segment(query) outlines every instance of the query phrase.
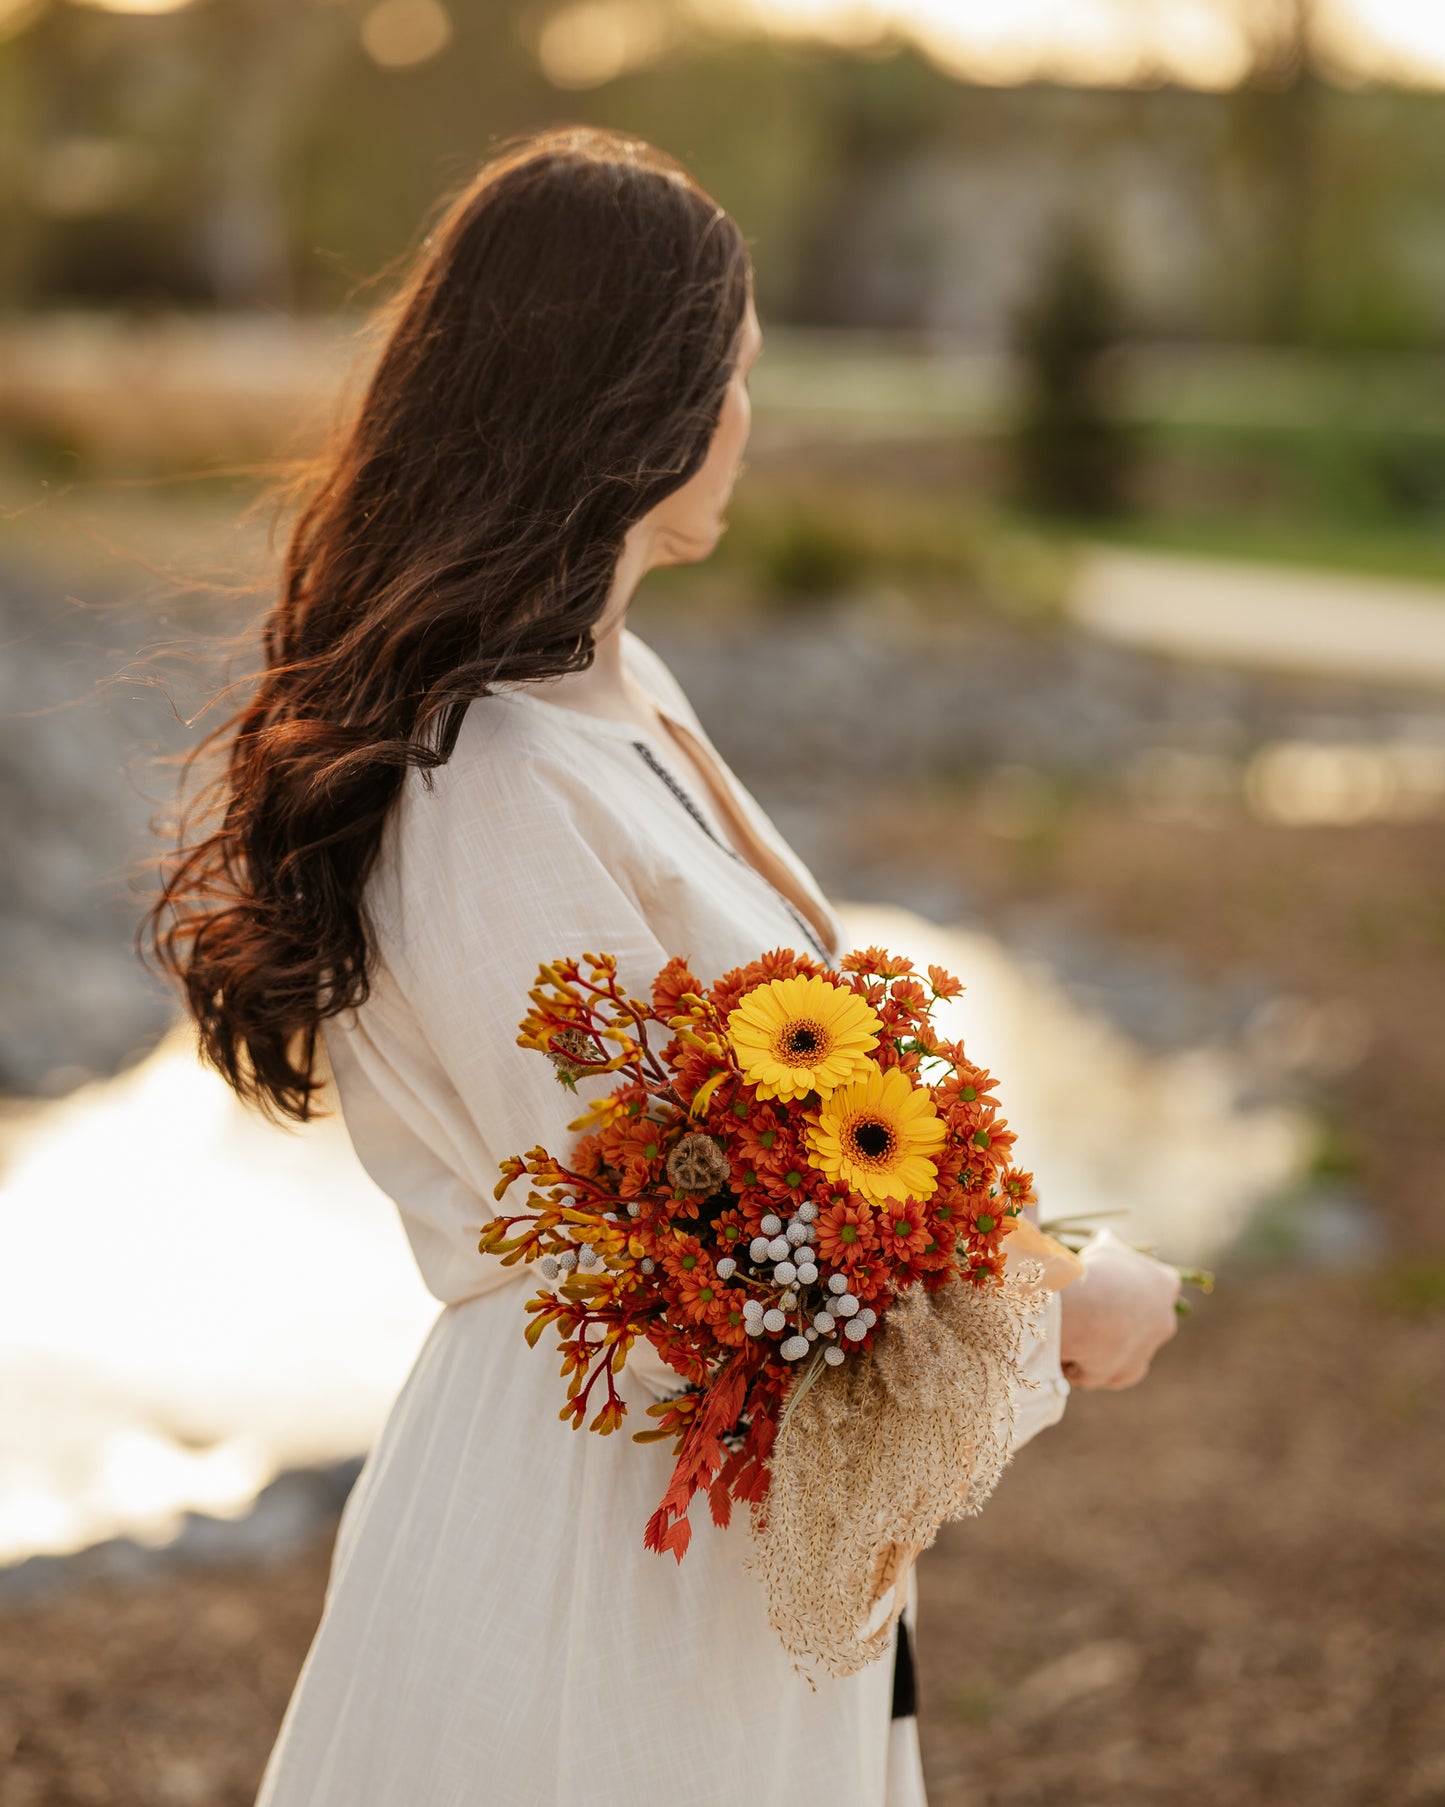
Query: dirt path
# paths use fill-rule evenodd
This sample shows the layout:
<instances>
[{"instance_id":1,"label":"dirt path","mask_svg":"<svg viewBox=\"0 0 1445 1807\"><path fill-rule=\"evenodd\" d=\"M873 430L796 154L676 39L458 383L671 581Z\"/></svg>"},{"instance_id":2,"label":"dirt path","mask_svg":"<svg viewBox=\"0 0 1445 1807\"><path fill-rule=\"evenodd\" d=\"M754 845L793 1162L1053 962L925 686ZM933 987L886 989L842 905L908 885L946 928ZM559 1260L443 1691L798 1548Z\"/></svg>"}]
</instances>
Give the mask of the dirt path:
<instances>
[{"instance_id":1,"label":"dirt path","mask_svg":"<svg viewBox=\"0 0 1445 1807\"><path fill-rule=\"evenodd\" d=\"M1155 651L1243 665L1445 687L1445 593L1438 586L1367 576L1291 570L1219 560L1098 547L1082 555L1069 603L1075 619L1105 637Z\"/></svg>"}]
</instances>

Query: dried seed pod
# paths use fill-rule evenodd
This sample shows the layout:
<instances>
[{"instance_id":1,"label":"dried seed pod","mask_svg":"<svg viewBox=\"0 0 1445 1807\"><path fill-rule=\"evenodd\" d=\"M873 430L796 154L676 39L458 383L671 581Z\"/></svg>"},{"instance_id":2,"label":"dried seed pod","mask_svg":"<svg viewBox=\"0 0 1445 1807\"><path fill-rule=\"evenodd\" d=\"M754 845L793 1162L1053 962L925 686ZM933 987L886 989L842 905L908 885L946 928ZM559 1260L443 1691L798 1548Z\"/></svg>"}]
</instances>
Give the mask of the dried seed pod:
<instances>
[{"instance_id":1,"label":"dried seed pod","mask_svg":"<svg viewBox=\"0 0 1445 1807\"><path fill-rule=\"evenodd\" d=\"M572 1081L586 1073L596 1061L595 1049L588 1035L579 1029L565 1028L552 1033L546 1053L556 1068L559 1080L565 1083Z\"/></svg>"},{"instance_id":2,"label":"dried seed pod","mask_svg":"<svg viewBox=\"0 0 1445 1807\"><path fill-rule=\"evenodd\" d=\"M676 1193L707 1196L721 1189L731 1175L727 1158L713 1137L702 1132L692 1132L683 1136L668 1154L666 1168L668 1179Z\"/></svg>"}]
</instances>

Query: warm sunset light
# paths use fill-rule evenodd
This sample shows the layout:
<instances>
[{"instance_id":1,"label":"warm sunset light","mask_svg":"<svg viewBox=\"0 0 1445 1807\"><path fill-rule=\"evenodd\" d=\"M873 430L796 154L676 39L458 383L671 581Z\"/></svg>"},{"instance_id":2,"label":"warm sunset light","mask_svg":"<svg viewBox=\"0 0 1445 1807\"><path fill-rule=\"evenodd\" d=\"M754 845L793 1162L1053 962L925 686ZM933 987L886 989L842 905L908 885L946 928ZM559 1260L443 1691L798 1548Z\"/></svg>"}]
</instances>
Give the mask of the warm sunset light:
<instances>
[{"instance_id":1,"label":"warm sunset light","mask_svg":"<svg viewBox=\"0 0 1445 1807\"><path fill-rule=\"evenodd\" d=\"M560 87L595 87L656 59L692 22L723 34L756 33L797 40L818 40L860 50L892 41L913 42L942 68L962 79L1000 85L1042 80L1105 86L1170 82L1201 89L1226 89L1244 77L1258 48L1277 28L1244 0L1152 0L1016 0L1006 10L969 0L676 0L575 0L550 12L538 35L537 51L545 73ZM1322 64L1345 80L1380 80L1422 85L1445 83L1445 10L1424 0L1317 0L1308 27Z\"/></svg>"},{"instance_id":2,"label":"warm sunset light","mask_svg":"<svg viewBox=\"0 0 1445 1807\"><path fill-rule=\"evenodd\" d=\"M72 3L94 10L135 15L160 15L180 11L192 4L194 0L72 0Z\"/></svg>"},{"instance_id":3,"label":"warm sunset light","mask_svg":"<svg viewBox=\"0 0 1445 1807\"><path fill-rule=\"evenodd\" d=\"M858 47L890 36L913 41L944 69L962 78L1002 85L1040 79L1107 85L1163 79L1205 88L1226 87L1241 76L1248 62L1248 40L1232 9L1213 0L1179 0L1168 7L1142 9L1126 0L1020 0L1005 10L947 0L741 0L705 0L711 10L762 31L789 36L816 36Z\"/></svg>"},{"instance_id":4,"label":"warm sunset light","mask_svg":"<svg viewBox=\"0 0 1445 1807\"><path fill-rule=\"evenodd\" d=\"M655 61L696 26L724 35L757 34L863 50L890 42L912 42L942 69L965 80L1003 86L1039 80L1105 87L1169 83L1206 90L1226 89L1245 77L1256 49L1294 18L1293 6L1269 10L1242 0L1015 0L1005 9L972 0L567 0L546 10L533 30L536 55L547 78L562 89L591 89ZM1445 87L1445 8L1431 0L1315 0L1304 12L1318 60L1341 80ZM427 62L449 46L452 24L440 0L380 0L364 14L360 32L366 53L382 67L401 69ZM68 0L88 10L143 16L181 12L195 0ZM19 32L43 11L47 0L0 0L0 38Z\"/></svg>"}]
</instances>

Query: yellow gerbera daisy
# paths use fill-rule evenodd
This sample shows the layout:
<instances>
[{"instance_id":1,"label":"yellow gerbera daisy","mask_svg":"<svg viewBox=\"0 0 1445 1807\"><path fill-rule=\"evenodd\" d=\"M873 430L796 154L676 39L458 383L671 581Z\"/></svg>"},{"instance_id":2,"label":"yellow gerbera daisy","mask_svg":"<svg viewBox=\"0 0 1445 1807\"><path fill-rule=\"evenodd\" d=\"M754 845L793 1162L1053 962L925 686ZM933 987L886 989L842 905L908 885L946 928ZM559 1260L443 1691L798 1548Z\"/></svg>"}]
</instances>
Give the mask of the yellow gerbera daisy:
<instances>
[{"instance_id":1,"label":"yellow gerbera daisy","mask_svg":"<svg viewBox=\"0 0 1445 1807\"><path fill-rule=\"evenodd\" d=\"M747 992L728 1016L729 1037L745 1078L754 1085L759 1095L789 1101L815 1091L824 1096L856 1076L869 1062L866 1054L877 1045L882 1024L872 1007L854 992L815 975L770 981Z\"/></svg>"},{"instance_id":2,"label":"yellow gerbera daisy","mask_svg":"<svg viewBox=\"0 0 1445 1807\"><path fill-rule=\"evenodd\" d=\"M927 1091L913 1084L900 1068L882 1069L869 1060L867 1074L834 1091L821 1105L816 1120L805 1125L804 1133L814 1164L834 1182L853 1189L875 1205L890 1199L925 1199L937 1188L937 1172L930 1157L940 1151L947 1133Z\"/></svg>"}]
</instances>

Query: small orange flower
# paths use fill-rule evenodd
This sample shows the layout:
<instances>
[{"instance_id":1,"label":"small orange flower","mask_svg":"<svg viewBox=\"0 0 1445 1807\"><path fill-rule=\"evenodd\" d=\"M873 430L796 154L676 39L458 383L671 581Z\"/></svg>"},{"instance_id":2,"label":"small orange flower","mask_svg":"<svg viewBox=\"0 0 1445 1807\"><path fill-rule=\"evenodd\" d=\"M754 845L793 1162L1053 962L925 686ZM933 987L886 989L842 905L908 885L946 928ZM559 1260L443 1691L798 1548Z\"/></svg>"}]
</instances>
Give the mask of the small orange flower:
<instances>
[{"instance_id":1,"label":"small orange flower","mask_svg":"<svg viewBox=\"0 0 1445 1807\"><path fill-rule=\"evenodd\" d=\"M890 996L896 1003L906 1006L911 1013L920 1016L927 1012L929 1000L924 988L916 978L906 977L894 980L890 987Z\"/></svg>"},{"instance_id":2,"label":"small orange flower","mask_svg":"<svg viewBox=\"0 0 1445 1807\"><path fill-rule=\"evenodd\" d=\"M781 1173L797 1165L799 1156L797 1132L787 1113L774 1106L759 1102L740 1125L735 1144L735 1153L749 1169L766 1174Z\"/></svg>"},{"instance_id":3,"label":"small orange flower","mask_svg":"<svg viewBox=\"0 0 1445 1807\"><path fill-rule=\"evenodd\" d=\"M699 1240L693 1234L659 1237L659 1257L668 1274L677 1282L711 1266Z\"/></svg>"},{"instance_id":4,"label":"small orange flower","mask_svg":"<svg viewBox=\"0 0 1445 1807\"><path fill-rule=\"evenodd\" d=\"M1007 1197L984 1192L973 1192L967 1196L960 1226L961 1233L967 1237L975 1256L984 1248L991 1248L999 1239L1011 1210L1011 1202Z\"/></svg>"},{"instance_id":5,"label":"small orange flower","mask_svg":"<svg viewBox=\"0 0 1445 1807\"><path fill-rule=\"evenodd\" d=\"M644 1114L628 1114L602 1129L598 1138L608 1163L622 1173L633 1188L648 1184L663 1154L662 1126Z\"/></svg>"},{"instance_id":6,"label":"small orange flower","mask_svg":"<svg viewBox=\"0 0 1445 1807\"><path fill-rule=\"evenodd\" d=\"M950 999L961 995L964 989L962 983L946 969L939 965L929 964L927 970L931 984L940 997Z\"/></svg>"},{"instance_id":7,"label":"small orange flower","mask_svg":"<svg viewBox=\"0 0 1445 1807\"><path fill-rule=\"evenodd\" d=\"M731 1209L720 1213L713 1226L713 1237L718 1249L728 1254L738 1248L745 1248L755 1232L741 1212Z\"/></svg>"},{"instance_id":8,"label":"small orange flower","mask_svg":"<svg viewBox=\"0 0 1445 1807\"><path fill-rule=\"evenodd\" d=\"M683 993L702 995L703 985L690 969L685 958L676 955L661 969L653 983L652 1000L654 1011L664 1020L682 1013L683 1009L680 999Z\"/></svg>"},{"instance_id":9,"label":"small orange flower","mask_svg":"<svg viewBox=\"0 0 1445 1807\"><path fill-rule=\"evenodd\" d=\"M969 1138L971 1148L985 1153L994 1164L1006 1160L1016 1140L1015 1134L998 1113L996 1106L989 1104L981 1111L977 1124Z\"/></svg>"},{"instance_id":10,"label":"small orange flower","mask_svg":"<svg viewBox=\"0 0 1445 1807\"><path fill-rule=\"evenodd\" d=\"M724 1289L709 1264L698 1262L691 1271L684 1272L677 1279L674 1289L678 1304L690 1321L697 1323L710 1323L714 1321L717 1307Z\"/></svg>"},{"instance_id":11,"label":"small orange flower","mask_svg":"<svg viewBox=\"0 0 1445 1807\"><path fill-rule=\"evenodd\" d=\"M866 1205L839 1199L822 1211L816 1225L816 1247L826 1263L831 1267L851 1266L866 1259L876 1251L873 1235L873 1218Z\"/></svg>"},{"instance_id":12,"label":"small orange flower","mask_svg":"<svg viewBox=\"0 0 1445 1807\"><path fill-rule=\"evenodd\" d=\"M879 1242L886 1255L895 1261L903 1261L923 1252L933 1238L925 1222L923 1210L913 1200L888 1202L877 1210L875 1225Z\"/></svg>"},{"instance_id":13,"label":"small orange flower","mask_svg":"<svg viewBox=\"0 0 1445 1807\"><path fill-rule=\"evenodd\" d=\"M1034 1201L1033 1174L1015 1167L1007 1167L999 1177L1000 1189L1012 1204L1020 1206Z\"/></svg>"},{"instance_id":14,"label":"small orange flower","mask_svg":"<svg viewBox=\"0 0 1445 1807\"><path fill-rule=\"evenodd\" d=\"M708 1322L719 1342L735 1347L741 1347L749 1341L745 1327L745 1318L741 1307L744 1294L737 1288L724 1288L720 1293Z\"/></svg>"}]
</instances>

